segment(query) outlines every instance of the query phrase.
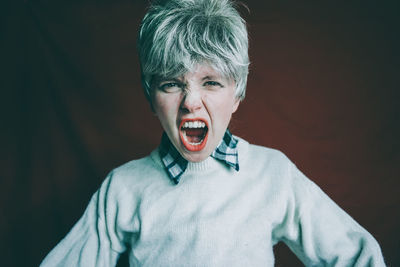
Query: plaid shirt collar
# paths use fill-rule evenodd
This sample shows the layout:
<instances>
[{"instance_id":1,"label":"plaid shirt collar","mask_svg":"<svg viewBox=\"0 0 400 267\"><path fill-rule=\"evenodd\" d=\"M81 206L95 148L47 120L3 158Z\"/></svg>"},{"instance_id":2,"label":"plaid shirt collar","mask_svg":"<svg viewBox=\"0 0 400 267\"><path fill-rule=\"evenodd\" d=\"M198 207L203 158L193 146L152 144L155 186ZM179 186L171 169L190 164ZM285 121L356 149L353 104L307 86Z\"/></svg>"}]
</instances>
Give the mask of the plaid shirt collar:
<instances>
[{"instance_id":1,"label":"plaid shirt collar","mask_svg":"<svg viewBox=\"0 0 400 267\"><path fill-rule=\"evenodd\" d=\"M185 171L189 162L184 158L183 158L170 141L168 137L164 131L159 149L159 153L164 166L170 179L176 184L178 184L181 176ZM228 129L227 129L220 143L211 155L212 157L221 161L225 163L237 171L239 171L238 153L237 146L238 140L232 135Z\"/></svg>"}]
</instances>

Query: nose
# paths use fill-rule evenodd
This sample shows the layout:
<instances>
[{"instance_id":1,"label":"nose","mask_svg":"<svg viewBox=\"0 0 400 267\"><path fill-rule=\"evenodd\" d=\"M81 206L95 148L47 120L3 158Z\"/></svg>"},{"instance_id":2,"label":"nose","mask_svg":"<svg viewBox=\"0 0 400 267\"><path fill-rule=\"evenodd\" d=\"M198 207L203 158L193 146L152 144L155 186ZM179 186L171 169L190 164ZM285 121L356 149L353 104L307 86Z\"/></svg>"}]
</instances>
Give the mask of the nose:
<instances>
[{"instance_id":1,"label":"nose","mask_svg":"<svg viewBox=\"0 0 400 267\"><path fill-rule=\"evenodd\" d=\"M202 100L200 92L199 92L196 90L185 90L183 98L181 104L181 110L191 113L192 113L202 108Z\"/></svg>"}]
</instances>

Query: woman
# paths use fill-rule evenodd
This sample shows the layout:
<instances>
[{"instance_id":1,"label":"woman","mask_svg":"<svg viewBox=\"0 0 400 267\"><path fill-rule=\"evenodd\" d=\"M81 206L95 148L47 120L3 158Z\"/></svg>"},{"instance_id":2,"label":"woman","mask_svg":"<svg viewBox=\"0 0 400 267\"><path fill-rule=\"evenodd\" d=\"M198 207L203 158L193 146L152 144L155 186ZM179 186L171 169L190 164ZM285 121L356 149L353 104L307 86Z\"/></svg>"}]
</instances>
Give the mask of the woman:
<instances>
[{"instance_id":1,"label":"woman","mask_svg":"<svg viewBox=\"0 0 400 267\"><path fill-rule=\"evenodd\" d=\"M245 23L229 0L173 0L154 2L143 20L138 39L143 86L147 97L164 130L160 146L147 157L132 161L112 171L92 199L84 215L67 236L43 261L42 266L115 266L120 254L129 249L130 266L274 266L273 245L280 241L285 242L306 266L385 266L379 246L372 236L335 204L313 183L308 179L281 153L275 150L250 144L244 140L231 134L228 127L232 115L244 98L248 71L248 41Z\"/></svg>"}]
</instances>

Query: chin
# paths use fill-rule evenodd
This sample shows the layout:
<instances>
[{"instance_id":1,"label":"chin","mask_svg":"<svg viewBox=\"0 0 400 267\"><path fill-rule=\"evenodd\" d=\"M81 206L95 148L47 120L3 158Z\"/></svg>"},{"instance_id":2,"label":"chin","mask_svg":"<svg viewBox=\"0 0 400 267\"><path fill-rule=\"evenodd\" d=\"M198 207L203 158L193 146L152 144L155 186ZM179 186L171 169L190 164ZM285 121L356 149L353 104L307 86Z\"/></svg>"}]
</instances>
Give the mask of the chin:
<instances>
[{"instance_id":1,"label":"chin","mask_svg":"<svg viewBox=\"0 0 400 267\"><path fill-rule=\"evenodd\" d=\"M187 160L191 162L199 162L203 161L208 158L208 156L212 153L208 154L203 152L205 151L203 151L199 153L189 152L183 153L182 156Z\"/></svg>"}]
</instances>

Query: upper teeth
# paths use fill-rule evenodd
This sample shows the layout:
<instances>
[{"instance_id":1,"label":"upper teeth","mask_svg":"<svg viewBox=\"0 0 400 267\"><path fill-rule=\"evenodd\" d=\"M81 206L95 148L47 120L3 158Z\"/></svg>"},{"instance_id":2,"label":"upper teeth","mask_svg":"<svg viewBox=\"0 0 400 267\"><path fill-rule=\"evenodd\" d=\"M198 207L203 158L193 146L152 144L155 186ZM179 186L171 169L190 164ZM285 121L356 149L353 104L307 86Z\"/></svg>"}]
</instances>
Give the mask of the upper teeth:
<instances>
[{"instance_id":1,"label":"upper teeth","mask_svg":"<svg viewBox=\"0 0 400 267\"><path fill-rule=\"evenodd\" d=\"M188 121L183 124L183 128L203 128L207 125L204 122L200 121Z\"/></svg>"}]
</instances>

